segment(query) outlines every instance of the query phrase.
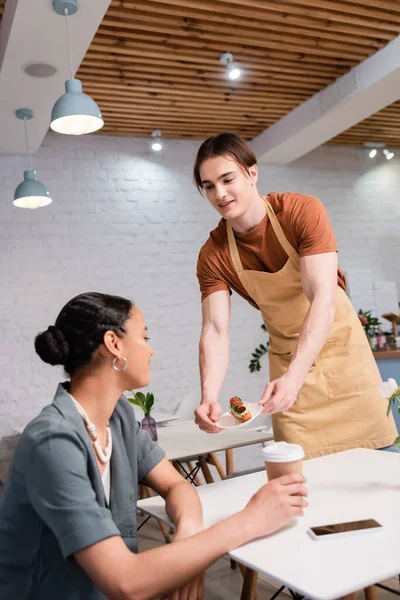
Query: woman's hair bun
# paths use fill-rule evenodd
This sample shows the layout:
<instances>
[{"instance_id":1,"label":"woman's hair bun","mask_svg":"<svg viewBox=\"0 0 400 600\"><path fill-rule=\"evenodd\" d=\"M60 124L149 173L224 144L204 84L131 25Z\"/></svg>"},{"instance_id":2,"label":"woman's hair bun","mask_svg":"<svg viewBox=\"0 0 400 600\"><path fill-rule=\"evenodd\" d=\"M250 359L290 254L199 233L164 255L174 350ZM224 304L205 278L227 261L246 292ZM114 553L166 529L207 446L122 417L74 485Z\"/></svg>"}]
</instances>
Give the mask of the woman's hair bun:
<instances>
[{"instance_id":1,"label":"woman's hair bun","mask_svg":"<svg viewBox=\"0 0 400 600\"><path fill-rule=\"evenodd\" d=\"M37 353L43 361L52 365L65 365L68 355L68 344L61 330L57 327L50 325L47 330L37 335L35 339L35 349Z\"/></svg>"}]
</instances>

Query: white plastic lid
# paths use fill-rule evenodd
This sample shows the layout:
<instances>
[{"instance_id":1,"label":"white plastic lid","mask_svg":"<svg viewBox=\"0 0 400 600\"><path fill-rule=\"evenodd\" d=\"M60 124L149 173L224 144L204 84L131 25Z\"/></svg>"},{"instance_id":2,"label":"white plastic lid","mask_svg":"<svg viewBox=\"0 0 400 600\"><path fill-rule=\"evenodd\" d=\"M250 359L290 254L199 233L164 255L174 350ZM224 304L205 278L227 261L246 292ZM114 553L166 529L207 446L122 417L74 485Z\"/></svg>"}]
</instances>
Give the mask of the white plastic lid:
<instances>
[{"instance_id":1,"label":"white plastic lid","mask_svg":"<svg viewBox=\"0 0 400 600\"><path fill-rule=\"evenodd\" d=\"M270 462L290 462L298 460L304 458L304 450L300 445L296 444L290 444L283 441L273 443L263 448L263 456L265 461Z\"/></svg>"}]
</instances>

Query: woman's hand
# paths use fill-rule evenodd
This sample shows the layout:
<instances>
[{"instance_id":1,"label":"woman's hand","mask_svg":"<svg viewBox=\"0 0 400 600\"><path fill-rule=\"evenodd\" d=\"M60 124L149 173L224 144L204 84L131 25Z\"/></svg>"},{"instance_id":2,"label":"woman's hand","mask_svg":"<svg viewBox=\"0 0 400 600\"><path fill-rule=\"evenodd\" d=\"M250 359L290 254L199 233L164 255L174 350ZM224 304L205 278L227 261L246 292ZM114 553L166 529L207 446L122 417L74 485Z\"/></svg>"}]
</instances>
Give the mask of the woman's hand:
<instances>
[{"instance_id":1,"label":"woman's hand","mask_svg":"<svg viewBox=\"0 0 400 600\"><path fill-rule=\"evenodd\" d=\"M167 596L163 597L163 600L203 600L204 596L204 573L203 573L186 583L183 587L172 592ZM203 523L190 523L178 524L176 534L172 543L174 543L191 536L204 530Z\"/></svg>"},{"instance_id":2,"label":"woman's hand","mask_svg":"<svg viewBox=\"0 0 400 600\"><path fill-rule=\"evenodd\" d=\"M289 474L270 481L254 494L242 512L244 518L243 523L249 540L269 535L280 529L293 518L304 515L304 508L308 506L308 502L305 498L308 494L306 483L306 478L300 474Z\"/></svg>"}]
</instances>

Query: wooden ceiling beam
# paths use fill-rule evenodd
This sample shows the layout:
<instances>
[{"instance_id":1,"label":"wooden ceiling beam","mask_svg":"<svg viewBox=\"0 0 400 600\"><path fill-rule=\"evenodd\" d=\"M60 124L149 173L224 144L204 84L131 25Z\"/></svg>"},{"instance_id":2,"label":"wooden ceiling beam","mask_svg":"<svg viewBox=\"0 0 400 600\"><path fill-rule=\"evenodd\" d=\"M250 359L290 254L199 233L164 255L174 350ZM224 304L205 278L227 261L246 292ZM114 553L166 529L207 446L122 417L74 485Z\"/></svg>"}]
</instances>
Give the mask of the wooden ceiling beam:
<instances>
[{"instance_id":1,"label":"wooden ceiling beam","mask_svg":"<svg viewBox=\"0 0 400 600\"><path fill-rule=\"evenodd\" d=\"M293 52L299 52L310 55L334 57L363 60L371 54L370 48L349 43L345 44L321 40L300 40L290 36L269 35L264 37L253 37L250 41L248 37L235 35L232 31L232 41L238 48L236 54L240 56L241 49L250 46L260 48L280 50L286 49ZM141 24L136 31L122 31L114 27L110 28L103 25L99 27L97 35L113 38L117 37L123 45L127 40L146 39L164 36L158 43L169 45L184 45L190 47L194 47L205 44L209 48L215 47L218 52L223 52L228 45L233 53L233 44L229 43L226 39L221 43L222 38L218 33L198 32L194 35L193 31L182 31L177 35L171 33L167 27Z\"/></svg>"},{"instance_id":2,"label":"wooden ceiling beam","mask_svg":"<svg viewBox=\"0 0 400 600\"><path fill-rule=\"evenodd\" d=\"M206 98L196 96L180 98L180 96L164 94L161 97L158 93L154 95L145 90L135 90L135 92L123 90L118 90L118 99L134 103L141 102L145 107L151 104L172 107L178 107L185 106L194 107L200 110L207 107L217 110L224 110L229 108L247 110L251 107L252 109L265 110L272 106L281 106L289 109L290 106L295 106L303 101L297 97L284 97L280 94L270 94L265 99L261 100L257 99L250 102L243 98L218 98L210 96ZM115 95L113 91L106 91L101 87L97 87L93 85L88 85L84 87L88 89L95 99L100 101L103 100L115 101Z\"/></svg>"},{"instance_id":3,"label":"wooden ceiling beam","mask_svg":"<svg viewBox=\"0 0 400 600\"><path fill-rule=\"evenodd\" d=\"M202 0L201 5L202 10L212 11L223 14L225 12L235 14L237 10L257 9L261 14L271 12L278 13L283 21L290 15L297 15L311 20L318 19L334 22L345 23L355 26L359 25L394 32L396 28L392 19L382 14L377 18L361 16L358 11L353 8L353 14L349 14L344 12L322 9L314 5L310 6L310 3L304 2L304 6L296 5L293 3L288 4L286 0L246 0L245 9L243 0ZM156 3L183 7L192 6L198 9L198 2L195 0L152 0ZM133 3L126 0L113 0L112 6L130 8Z\"/></svg>"},{"instance_id":4,"label":"wooden ceiling beam","mask_svg":"<svg viewBox=\"0 0 400 600\"><path fill-rule=\"evenodd\" d=\"M197 78L198 77L219 80L221 79L226 80L225 69L221 74L221 69L217 68L214 70L202 69L186 66L165 66L160 60L160 63L144 64L139 60L135 62L131 61L130 64L119 64L104 60L98 60L85 57L85 61L82 65L79 71L80 72L90 68L93 72L97 68L100 72L125 73L151 73L177 75ZM246 83L257 82L262 83L270 80L307 82L319 84L323 86L327 85L335 79L335 77L324 75L313 75L307 72L301 73L284 73L278 68L271 70L265 69L265 71L253 69L246 69Z\"/></svg>"},{"instance_id":5,"label":"wooden ceiling beam","mask_svg":"<svg viewBox=\"0 0 400 600\"><path fill-rule=\"evenodd\" d=\"M382 10L371 7L369 7L364 3L358 6L356 10L357 14L358 15L373 19L386 19L400 24L400 14L393 11ZM348 13L346 14L354 15L355 10L351 3L341 0L338 3L337 0L312 0L314 8L319 8L335 12ZM309 0L290 0L291 3L295 5L303 5L308 6L310 5Z\"/></svg>"},{"instance_id":6,"label":"wooden ceiling beam","mask_svg":"<svg viewBox=\"0 0 400 600\"><path fill-rule=\"evenodd\" d=\"M289 12L289 13L296 12L312 18L323 15L327 18L352 22L354 23L358 20L369 21L371 26L375 26L380 22L387 23L388 27L393 27L393 23L400 22L393 18L393 14L386 11L381 11L363 7L355 9L354 5L347 4L342 0L314 0L311 7L309 0L289 0L291 5L287 4L288 0L279 0L264 2L264 0L246 0L247 6L263 10L268 9L284 13ZM221 7L228 4L233 5L241 4L241 0L217 0ZM176 0L181 2L186 0Z\"/></svg>"},{"instance_id":7,"label":"wooden ceiling beam","mask_svg":"<svg viewBox=\"0 0 400 600\"><path fill-rule=\"evenodd\" d=\"M111 70L88 66L82 66L79 71L80 76L87 81L95 78L99 76L105 81L119 81L128 83L132 81L143 83L148 82L150 86L155 82L169 84L181 83L185 85L194 86L199 86L208 85L214 89L224 92L232 89L232 82L223 77L200 75L189 76L189 75L180 76L155 70L150 72L146 71L121 69L117 72ZM271 88L280 88L285 89L289 86L293 86L300 90L314 92L326 87L327 82L310 77L305 77L287 76L287 79L281 77L277 74L271 74L263 78L249 76L242 80L240 86L242 91L258 91L263 92Z\"/></svg>"},{"instance_id":8,"label":"wooden ceiling beam","mask_svg":"<svg viewBox=\"0 0 400 600\"><path fill-rule=\"evenodd\" d=\"M274 59L309 63L311 61L317 64L331 65L345 68L355 66L358 62L356 58L349 59L334 57L321 57L317 56L307 57L301 52L290 52L286 50L270 50L246 47L247 48L240 48L241 56L246 57L247 60L258 59L263 60ZM135 43L110 39L109 35L103 37L99 32L89 48L93 49L128 56L133 55L137 55L138 42L143 42L147 43L148 47L154 50L161 42L159 36L150 37L146 35L136 39ZM163 49L163 56L166 53L172 53L181 60L195 59L201 62L203 56L212 57L213 60L218 61L221 50L221 47L217 48L209 44L206 48L201 43L197 43L197 47L187 48L171 44L164 44ZM231 43L229 46L233 53L239 51L239 47Z\"/></svg>"},{"instance_id":9,"label":"wooden ceiling beam","mask_svg":"<svg viewBox=\"0 0 400 600\"><path fill-rule=\"evenodd\" d=\"M125 64L132 65L136 64L147 65L158 65L185 69L210 70L220 72L220 66L219 62L215 60L215 56L208 60L204 60L200 63L194 59L185 61L176 59L170 55L166 55L163 51L163 58L157 52L148 52L142 47L137 48L136 55L125 56L121 55L115 55L90 49L86 55L83 65L90 61L102 61L111 65L115 64L116 68L125 66ZM255 72L277 72L281 73L306 74L328 78L336 78L348 70L348 67L340 68L302 62L298 63L268 59L264 61L254 59L250 61L241 59L241 66L245 69L251 69Z\"/></svg>"},{"instance_id":10,"label":"wooden ceiling beam","mask_svg":"<svg viewBox=\"0 0 400 600\"><path fill-rule=\"evenodd\" d=\"M282 99L276 99L261 103L244 103L214 102L178 101L171 99L160 100L138 94L134 96L121 96L117 104L114 94L108 95L92 89L91 93L96 102L102 106L106 103L124 106L129 106L154 110L165 110L169 111L178 110L186 110L189 112L212 112L213 114L222 112L234 115L239 113L252 114L279 114L283 115L296 106L297 101Z\"/></svg>"},{"instance_id":11,"label":"wooden ceiling beam","mask_svg":"<svg viewBox=\"0 0 400 600\"><path fill-rule=\"evenodd\" d=\"M395 12L400 13L400 5L392 0L351 0L351 4L355 4L363 6L368 6L372 7L376 9L381 9L382 11Z\"/></svg>"},{"instance_id":12,"label":"wooden ceiling beam","mask_svg":"<svg viewBox=\"0 0 400 600\"><path fill-rule=\"evenodd\" d=\"M328 19L306 18L286 14L282 20L282 15L267 9L263 11L249 8L244 5L234 8L234 14L230 15L229 11L219 9L215 3L202 2L201 4L196 0L188 0L184 6L173 6L169 0L147 0L146 3L140 2L129 2L130 8L117 8L111 7L107 13L107 16L128 19L132 16L132 11L138 11L143 14L147 13L172 15L188 19L201 19L214 22L236 25L240 23L245 26L251 27L256 23L258 28L266 26L274 28L276 22L280 27L294 26L299 32L299 28L312 31L325 32L330 31L345 34L371 38L375 39L380 37L389 40L393 39L398 34L394 25L391 32L382 29L378 32L376 28L360 24L354 25L332 21Z\"/></svg>"},{"instance_id":13,"label":"wooden ceiling beam","mask_svg":"<svg viewBox=\"0 0 400 600\"><path fill-rule=\"evenodd\" d=\"M106 90L116 90L120 93L130 94L135 92L135 90L147 92L154 95L161 94L167 94L170 96L187 97L194 99L195 97L207 99L211 96L222 98L236 98L248 101L257 99L262 102L263 98L267 96L271 96L286 98L298 98L300 101L308 96L304 93L300 93L295 89L287 89L283 91L269 90L268 93L248 92L250 91L243 92L239 89L235 90L219 92L205 89L191 89L185 86L173 85L175 86L164 86L159 84L150 86L148 82L143 85L136 82L131 84L126 84L115 81L115 82L92 80L85 77L85 86L95 89Z\"/></svg>"},{"instance_id":14,"label":"wooden ceiling beam","mask_svg":"<svg viewBox=\"0 0 400 600\"><path fill-rule=\"evenodd\" d=\"M192 115L199 116L198 108L189 106L183 107L173 107L147 104L144 106L141 104L137 104L130 102L117 102L101 100L102 110L130 112L134 113L145 113L153 111L161 115L172 115L176 114L185 115ZM287 113L287 107L271 106L264 110L255 109L247 110L242 110L233 109L229 107L225 107L221 115L230 118L235 118L242 115L248 118L265 118L269 115L282 116ZM200 115L212 115L214 118L216 114L214 107L209 108L205 106Z\"/></svg>"},{"instance_id":15,"label":"wooden ceiling beam","mask_svg":"<svg viewBox=\"0 0 400 600\"><path fill-rule=\"evenodd\" d=\"M222 21L214 22L206 18L201 19L184 16L174 17L170 15L151 14L134 10L130 17L125 14L119 16L117 11L108 11L107 15L101 25L120 29L135 30L151 25L167 27L171 35L187 32L196 35L203 31L206 35L210 32L217 32L224 36L246 36L251 40L253 36L267 36L272 39L279 40L279 36L283 36L285 42L286 38L299 43L303 41L313 42L315 40L322 42L326 40L348 44L351 39L351 44L373 49L379 48L387 43L387 39L381 39L376 35L372 37L363 36L361 31L351 34L324 30L322 27L318 30L307 29L296 26L291 26L286 23L275 24L267 21L254 20L243 23L242 20L232 19L230 23L226 24ZM393 34L390 39L394 39L397 35Z\"/></svg>"}]
</instances>

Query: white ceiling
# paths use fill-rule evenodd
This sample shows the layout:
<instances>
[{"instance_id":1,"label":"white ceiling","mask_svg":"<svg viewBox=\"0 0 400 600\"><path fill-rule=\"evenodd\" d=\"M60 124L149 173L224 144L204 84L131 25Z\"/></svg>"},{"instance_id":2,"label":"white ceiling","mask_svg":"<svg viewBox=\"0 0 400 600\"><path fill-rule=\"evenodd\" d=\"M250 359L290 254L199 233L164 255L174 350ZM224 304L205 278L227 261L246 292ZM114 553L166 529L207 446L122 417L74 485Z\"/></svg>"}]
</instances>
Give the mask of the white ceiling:
<instances>
[{"instance_id":1,"label":"white ceiling","mask_svg":"<svg viewBox=\"0 0 400 600\"><path fill-rule=\"evenodd\" d=\"M379 51L355 67L332 84L293 110L254 139L251 144L254 151L261 161L276 164L286 164L290 163L392 103L400 99L400 36Z\"/></svg>"},{"instance_id":2,"label":"white ceiling","mask_svg":"<svg viewBox=\"0 0 400 600\"><path fill-rule=\"evenodd\" d=\"M30 153L35 155L48 131L52 107L58 97L64 93L64 83L70 76L65 23L65 18L56 14L53 10L51 0L7 0L5 6L0 32L0 153L11 154L23 154L25 150L25 143L23 122L16 119L15 110L19 108L31 108L34 112L34 119L28 122L28 130ZM76 72L106 12L111 0L88 0L80 2L78 13L68 18L74 70ZM54 77L37 79L22 72L22 66L33 61L50 63L58 69Z\"/></svg>"}]
</instances>

